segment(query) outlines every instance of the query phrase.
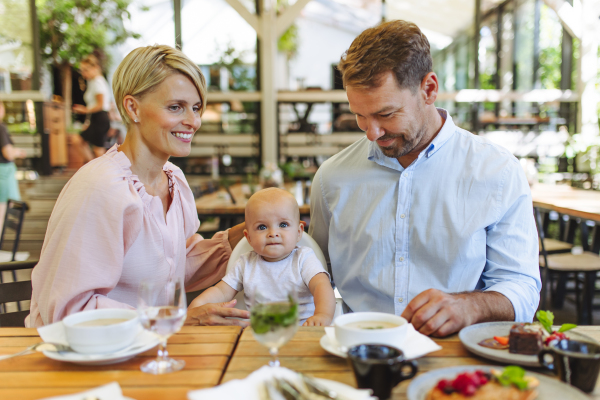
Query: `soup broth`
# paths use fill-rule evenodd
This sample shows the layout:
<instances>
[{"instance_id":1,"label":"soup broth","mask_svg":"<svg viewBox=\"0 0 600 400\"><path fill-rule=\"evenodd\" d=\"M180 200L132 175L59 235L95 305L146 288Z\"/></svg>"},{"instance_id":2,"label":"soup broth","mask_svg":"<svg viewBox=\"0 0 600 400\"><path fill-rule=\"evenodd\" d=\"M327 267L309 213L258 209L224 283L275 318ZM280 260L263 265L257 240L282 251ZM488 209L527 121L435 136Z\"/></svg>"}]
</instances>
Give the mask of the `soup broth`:
<instances>
[{"instance_id":1,"label":"soup broth","mask_svg":"<svg viewBox=\"0 0 600 400\"><path fill-rule=\"evenodd\" d=\"M354 322L346 324L343 326L350 328L370 330L375 330L395 328L401 325L395 323L383 321L360 321L358 322Z\"/></svg>"},{"instance_id":2,"label":"soup broth","mask_svg":"<svg viewBox=\"0 0 600 400\"><path fill-rule=\"evenodd\" d=\"M103 319L98 319L87 321L82 322L77 324L74 325L80 327L85 327L106 326L121 323L129 320L130 319L122 318L107 318Z\"/></svg>"}]
</instances>

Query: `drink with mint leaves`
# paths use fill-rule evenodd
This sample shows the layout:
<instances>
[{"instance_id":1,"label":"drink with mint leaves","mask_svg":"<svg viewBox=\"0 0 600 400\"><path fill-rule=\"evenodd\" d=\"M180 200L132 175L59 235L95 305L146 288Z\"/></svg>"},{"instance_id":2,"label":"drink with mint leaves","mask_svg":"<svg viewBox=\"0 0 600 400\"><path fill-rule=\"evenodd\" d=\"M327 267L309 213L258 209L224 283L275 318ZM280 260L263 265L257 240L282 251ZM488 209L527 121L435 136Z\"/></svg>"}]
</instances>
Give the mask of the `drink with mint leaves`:
<instances>
[{"instance_id":1,"label":"drink with mint leaves","mask_svg":"<svg viewBox=\"0 0 600 400\"><path fill-rule=\"evenodd\" d=\"M274 302L260 302L260 296L257 296L258 301L255 301L251 309L251 316L250 318L254 336L258 342L269 348L270 353L273 358L269 363L270 366L279 366L280 364L277 357L278 349L289 341L294 335L297 329L298 323L298 305L294 298L290 295L286 300Z\"/></svg>"}]
</instances>

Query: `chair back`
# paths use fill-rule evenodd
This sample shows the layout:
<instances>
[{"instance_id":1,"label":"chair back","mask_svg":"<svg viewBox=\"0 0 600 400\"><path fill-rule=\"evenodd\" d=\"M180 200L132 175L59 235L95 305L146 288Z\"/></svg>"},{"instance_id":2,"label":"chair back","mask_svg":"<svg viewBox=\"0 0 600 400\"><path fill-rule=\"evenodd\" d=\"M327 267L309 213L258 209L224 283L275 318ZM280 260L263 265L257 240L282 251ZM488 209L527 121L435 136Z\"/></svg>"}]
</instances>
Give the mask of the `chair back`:
<instances>
[{"instance_id":1,"label":"chair back","mask_svg":"<svg viewBox=\"0 0 600 400\"><path fill-rule=\"evenodd\" d=\"M302 236L297 245L300 246L310 247L314 252L326 271L327 269L328 271L327 262L323 253L319 246L313 238L305 232L303 232ZM237 261L240 257L243 254L253 250L253 249L244 236L233 250L227 265L227 273L233 269ZM244 299L244 293L242 289L235 297L237 301L235 308L247 310ZM336 296L336 310L334 316L335 317L342 314L341 298L336 288L335 292Z\"/></svg>"},{"instance_id":2,"label":"chair back","mask_svg":"<svg viewBox=\"0 0 600 400\"><path fill-rule=\"evenodd\" d=\"M28 209L27 203L9 199L7 203L6 214L5 214L3 227L0 236L0 249L1 249L6 239L6 234L9 230L13 232L15 236L13 244L11 261L15 261L19 243L21 231L22 229L25 213Z\"/></svg>"},{"instance_id":3,"label":"chair back","mask_svg":"<svg viewBox=\"0 0 600 400\"><path fill-rule=\"evenodd\" d=\"M23 327L25 317L29 314L29 310L20 310L20 301L31 300L32 290L32 285L30 280L16 282L0 283L0 327ZM19 261L0 263L0 274L4 271L11 271L34 268L38 261L33 261ZM13 312L7 312L6 303L14 303L19 304L19 311Z\"/></svg>"}]
</instances>

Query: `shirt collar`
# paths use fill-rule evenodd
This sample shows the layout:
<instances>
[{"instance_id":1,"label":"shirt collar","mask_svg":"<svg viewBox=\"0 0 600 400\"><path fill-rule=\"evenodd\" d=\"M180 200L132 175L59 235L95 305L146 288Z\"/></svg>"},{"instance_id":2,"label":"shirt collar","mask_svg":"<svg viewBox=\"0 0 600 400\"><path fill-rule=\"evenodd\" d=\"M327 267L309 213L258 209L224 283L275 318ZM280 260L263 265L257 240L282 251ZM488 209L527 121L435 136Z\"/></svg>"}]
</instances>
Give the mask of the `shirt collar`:
<instances>
[{"instance_id":1,"label":"shirt collar","mask_svg":"<svg viewBox=\"0 0 600 400\"><path fill-rule=\"evenodd\" d=\"M437 108L438 113L445 119L445 121L441 129L437 135L427 148L422 151L418 158L419 160L424 156L428 158L437 152L450 138L454 133L456 127L451 117L445 109ZM401 171L405 170L400 164L397 159L388 157L385 156L379 147L375 142L369 142L368 160L373 161L380 165Z\"/></svg>"}]
</instances>

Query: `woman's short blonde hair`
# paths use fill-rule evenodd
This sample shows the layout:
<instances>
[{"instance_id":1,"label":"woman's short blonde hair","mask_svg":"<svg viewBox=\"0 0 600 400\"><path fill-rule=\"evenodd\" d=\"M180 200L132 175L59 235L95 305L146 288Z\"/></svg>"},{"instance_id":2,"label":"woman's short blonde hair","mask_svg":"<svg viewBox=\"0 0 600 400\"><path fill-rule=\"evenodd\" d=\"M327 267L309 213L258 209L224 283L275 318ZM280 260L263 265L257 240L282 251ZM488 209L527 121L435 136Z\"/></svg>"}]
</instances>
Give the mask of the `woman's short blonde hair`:
<instances>
[{"instance_id":1,"label":"woman's short blonde hair","mask_svg":"<svg viewBox=\"0 0 600 400\"><path fill-rule=\"evenodd\" d=\"M128 54L118 66L113 76L113 92L118 109L125 124L129 125L131 120L124 107L123 100L127 95L139 98L152 91L168 77L176 73L184 74L193 82L200 96L201 106L200 115L204 112L206 105L206 85L204 76L198 66L194 63L181 51L166 45L154 45L135 49Z\"/></svg>"}]
</instances>

